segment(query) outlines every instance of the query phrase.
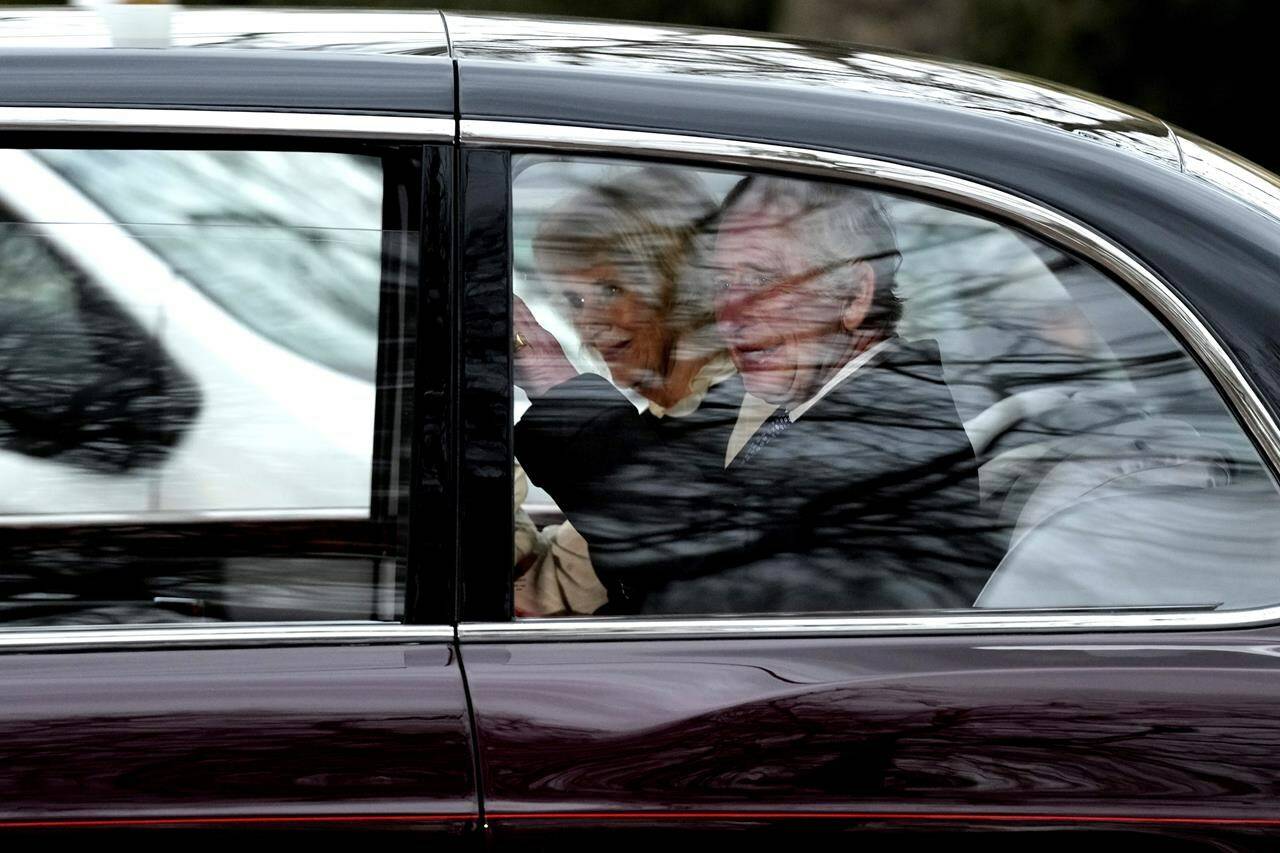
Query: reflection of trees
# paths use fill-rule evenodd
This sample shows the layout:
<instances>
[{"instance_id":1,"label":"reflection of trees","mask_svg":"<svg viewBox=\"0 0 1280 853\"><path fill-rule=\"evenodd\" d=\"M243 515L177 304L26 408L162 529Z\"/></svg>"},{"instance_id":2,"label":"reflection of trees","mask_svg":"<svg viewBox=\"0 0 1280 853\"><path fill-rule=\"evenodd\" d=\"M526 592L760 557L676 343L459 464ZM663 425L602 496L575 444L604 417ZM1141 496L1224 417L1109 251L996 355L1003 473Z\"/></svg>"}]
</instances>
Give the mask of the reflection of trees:
<instances>
[{"instance_id":1,"label":"reflection of trees","mask_svg":"<svg viewBox=\"0 0 1280 853\"><path fill-rule=\"evenodd\" d=\"M377 609L378 569L389 549L386 527L369 521L277 521L165 523L154 520L147 524L65 523L47 527L6 528L0 538L0 620L7 626L29 626L224 621L277 621L387 618Z\"/></svg>"},{"instance_id":2,"label":"reflection of trees","mask_svg":"<svg viewBox=\"0 0 1280 853\"><path fill-rule=\"evenodd\" d=\"M1197 707L1191 724L1185 704L1135 703L1135 695L1039 701L1033 686L1026 701L994 699L984 686L945 688L899 684L883 687L829 687L720 707L645 728L615 732L604 718L600 730L559 726L544 717L528 720L515 709L482 714L485 755L497 796L542 799L665 797L684 802L822 802L929 796L932 803L962 798L965 803L1028 806L1110 798L1168 804L1266 796L1280 767L1280 742L1268 710L1259 705L1221 702Z\"/></svg>"}]
</instances>

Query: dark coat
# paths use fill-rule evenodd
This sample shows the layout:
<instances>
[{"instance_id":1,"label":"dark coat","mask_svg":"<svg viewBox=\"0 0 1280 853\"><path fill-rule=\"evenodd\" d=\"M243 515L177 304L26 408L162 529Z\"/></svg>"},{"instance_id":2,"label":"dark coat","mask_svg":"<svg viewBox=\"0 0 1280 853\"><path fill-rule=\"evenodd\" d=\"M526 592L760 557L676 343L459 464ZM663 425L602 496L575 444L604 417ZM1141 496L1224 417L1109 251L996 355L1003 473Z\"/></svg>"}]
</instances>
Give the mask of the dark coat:
<instances>
[{"instance_id":1,"label":"dark coat","mask_svg":"<svg viewBox=\"0 0 1280 853\"><path fill-rule=\"evenodd\" d=\"M516 429L516 453L532 480L544 488L588 541L595 570L610 591L610 612L679 613L760 613L932 609L970 606L999 558L986 543L987 522L980 508L975 458L943 377L935 344L894 341L751 458L723 468L725 442L737 416L738 402L719 395L679 428L642 415L602 378L586 374L563 384L533 404Z\"/></svg>"}]
</instances>

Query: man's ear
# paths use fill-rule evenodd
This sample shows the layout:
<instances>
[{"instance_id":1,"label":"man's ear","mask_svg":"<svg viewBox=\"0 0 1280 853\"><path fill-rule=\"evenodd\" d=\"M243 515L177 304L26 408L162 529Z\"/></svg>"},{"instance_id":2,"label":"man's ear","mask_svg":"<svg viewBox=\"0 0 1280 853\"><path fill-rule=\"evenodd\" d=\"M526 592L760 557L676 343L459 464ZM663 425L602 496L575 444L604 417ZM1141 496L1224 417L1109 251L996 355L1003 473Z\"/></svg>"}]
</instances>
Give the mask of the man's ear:
<instances>
[{"instance_id":1,"label":"man's ear","mask_svg":"<svg viewBox=\"0 0 1280 853\"><path fill-rule=\"evenodd\" d=\"M854 277L854 295L841 314L841 326L847 332L852 334L860 329L870 310L874 295L876 275L871 266L864 261L857 261L851 269L851 273Z\"/></svg>"}]
</instances>

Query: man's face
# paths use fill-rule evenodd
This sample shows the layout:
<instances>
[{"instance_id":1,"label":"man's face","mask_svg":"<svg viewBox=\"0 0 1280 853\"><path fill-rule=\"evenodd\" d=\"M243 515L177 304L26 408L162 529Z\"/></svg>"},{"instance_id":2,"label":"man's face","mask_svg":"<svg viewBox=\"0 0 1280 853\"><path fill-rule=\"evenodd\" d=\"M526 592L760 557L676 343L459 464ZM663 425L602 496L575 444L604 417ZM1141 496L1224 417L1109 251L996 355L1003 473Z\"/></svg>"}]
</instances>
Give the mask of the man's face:
<instances>
[{"instance_id":1,"label":"man's face","mask_svg":"<svg viewBox=\"0 0 1280 853\"><path fill-rule=\"evenodd\" d=\"M836 294L844 289L833 285L831 276L850 275L850 264L825 264L822 260L805 257L804 244L791 224L804 225L789 211L775 209L746 209L728 214L718 231L712 262L717 280L715 309L718 327L749 393L774 404L788 406L802 402L815 394L829 375L831 369L848 351L850 338L843 325L845 304Z\"/></svg>"}]
</instances>

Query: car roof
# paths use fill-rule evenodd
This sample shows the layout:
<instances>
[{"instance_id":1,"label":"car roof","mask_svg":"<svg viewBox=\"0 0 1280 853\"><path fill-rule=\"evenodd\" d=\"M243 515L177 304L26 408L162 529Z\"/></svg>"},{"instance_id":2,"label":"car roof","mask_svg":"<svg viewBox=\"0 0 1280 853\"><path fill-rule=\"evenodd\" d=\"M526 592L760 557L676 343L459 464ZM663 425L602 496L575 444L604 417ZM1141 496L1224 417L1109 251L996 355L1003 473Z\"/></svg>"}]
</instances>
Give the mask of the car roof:
<instances>
[{"instance_id":1,"label":"car roof","mask_svg":"<svg viewBox=\"0 0 1280 853\"><path fill-rule=\"evenodd\" d=\"M1027 76L972 64L862 45L808 40L770 34L692 28L660 24L626 23L502 15L445 13L452 51L465 73L468 63L507 63L530 71L552 69L620 75L678 77L686 81L747 83L785 89L900 100L1050 128L1179 166L1177 142L1168 126L1153 116L1121 104Z\"/></svg>"},{"instance_id":2,"label":"car roof","mask_svg":"<svg viewBox=\"0 0 1280 853\"><path fill-rule=\"evenodd\" d=\"M323 57L453 57L463 67L501 64L529 71L553 71L579 76L599 74L759 85L793 90L893 99L1053 129L1179 167L1177 140L1166 124L1148 114L1117 103L1026 76L971 64L864 46L799 39L775 35L653 24L426 11L281 10L254 8L176 8L172 15L170 45L173 49L291 51L300 60ZM107 25L99 10L63 9L9 9L0 15L0 48L7 51L96 50L113 45ZM393 100L383 106L402 110L412 105Z\"/></svg>"},{"instance_id":3,"label":"car roof","mask_svg":"<svg viewBox=\"0 0 1280 853\"><path fill-rule=\"evenodd\" d=\"M452 114L455 106L454 75L442 18L437 12L316 12L257 9L172 9L167 49L112 48L113 40L104 15L123 8L113 5L96 10L54 9L0 11L0 48L6 73L0 75L0 104L11 107L131 107L255 109L341 113ZM132 13L158 8L139 6L123 10Z\"/></svg>"},{"instance_id":4,"label":"car roof","mask_svg":"<svg viewBox=\"0 0 1280 853\"><path fill-rule=\"evenodd\" d=\"M320 11L214 7L198 8L175 8L171 14L171 48L214 48L318 51L343 53L445 55L448 49L443 20L436 11ZM95 9L46 8L42 9L7 9L0 13L0 49L40 48L92 49L112 47L112 39L105 17Z\"/></svg>"}]
</instances>

